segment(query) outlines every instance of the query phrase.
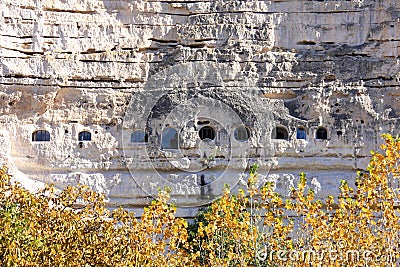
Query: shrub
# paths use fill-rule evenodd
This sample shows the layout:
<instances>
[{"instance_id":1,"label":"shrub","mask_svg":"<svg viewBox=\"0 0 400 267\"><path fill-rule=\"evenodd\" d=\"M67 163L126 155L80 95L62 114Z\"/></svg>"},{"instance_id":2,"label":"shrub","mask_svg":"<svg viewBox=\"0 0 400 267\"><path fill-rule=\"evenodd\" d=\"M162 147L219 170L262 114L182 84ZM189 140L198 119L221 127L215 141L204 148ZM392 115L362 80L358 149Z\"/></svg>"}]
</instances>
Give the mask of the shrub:
<instances>
[{"instance_id":1,"label":"shrub","mask_svg":"<svg viewBox=\"0 0 400 267\"><path fill-rule=\"evenodd\" d=\"M190 259L185 249L187 234L186 230L187 222L174 216L176 208L167 204L168 194L161 190L158 199L153 201L151 205L145 208L140 220L135 219L134 214L122 209L118 209L111 213L105 208L105 203L102 196L82 186L76 187L67 187L57 195L52 185L38 194L32 194L17 184L11 184L7 169L0 169L0 226L2 230L0 234L0 266L173 266L186 266ZM77 208L77 203L83 203L82 207Z\"/></svg>"}]
</instances>

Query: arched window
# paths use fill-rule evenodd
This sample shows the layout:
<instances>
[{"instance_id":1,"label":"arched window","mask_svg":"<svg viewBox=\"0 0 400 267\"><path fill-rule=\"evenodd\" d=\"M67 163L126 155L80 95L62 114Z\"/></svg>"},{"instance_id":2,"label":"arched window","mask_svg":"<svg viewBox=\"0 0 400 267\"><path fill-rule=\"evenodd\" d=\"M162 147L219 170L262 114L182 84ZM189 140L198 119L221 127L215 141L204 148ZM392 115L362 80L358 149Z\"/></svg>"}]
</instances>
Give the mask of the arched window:
<instances>
[{"instance_id":1,"label":"arched window","mask_svg":"<svg viewBox=\"0 0 400 267\"><path fill-rule=\"evenodd\" d=\"M327 139L327 129L323 127L319 127L316 132L316 139L325 140Z\"/></svg>"},{"instance_id":2,"label":"arched window","mask_svg":"<svg viewBox=\"0 0 400 267\"><path fill-rule=\"evenodd\" d=\"M78 140L81 141L91 141L91 132L87 131L83 131L79 133L78 136Z\"/></svg>"},{"instance_id":3,"label":"arched window","mask_svg":"<svg viewBox=\"0 0 400 267\"><path fill-rule=\"evenodd\" d=\"M277 139L288 140L288 132L286 128L282 126L277 126L272 133L272 139Z\"/></svg>"},{"instance_id":4,"label":"arched window","mask_svg":"<svg viewBox=\"0 0 400 267\"><path fill-rule=\"evenodd\" d=\"M44 130L38 130L32 133L32 141L50 141L50 133L48 131Z\"/></svg>"},{"instance_id":5,"label":"arched window","mask_svg":"<svg viewBox=\"0 0 400 267\"><path fill-rule=\"evenodd\" d=\"M242 126L238 126L234 131L234 136L236 140L240 142L244 142L248 140L250 137L250 129L248 127Z\"/></svg>"},{"instance_id":6,"label":"arched window","mask_svg":"<svg viewBox=\"0 0 400 267\"><path fill-rule=\"evenodd\" d=\"M178 149L178 134L176 130L172 128L169 127L164 129L162 134L161 141L161 148L164 149Z\"/></svg>"},{"instance_id":7,"label":"arched window","mask_svg":"<svg viewBox=\"0 0 400 267\"><path fill-rule=\"evenodd\" d=\"M296 133L296 138L299 139L306 139L306 129L303 127L301 126L297 128Z\"/></svg>"},{"instance_id":8,"label":"arched window","mask_svg":"<svg viewBox=\"0 0 400 267\"><path fill-rule=\"evenodd\" d=\"M131 135L131 142L134 143L141 143L148 142L148 136L146 132L142 130L135 130Z\"/></svg>"},{"instance_id":9,"label":"arched window","mask_svg":"<svg viewBox=\"0 0 400 267\"><path fill-rule=\"evenodd\" d=\"M199 136L201 140L209 139L210 140L214 140L215 138L215 131L212 127L208 126L204 126L206 127L202 127L199 131Z\"/></svg>"}]
</instances>

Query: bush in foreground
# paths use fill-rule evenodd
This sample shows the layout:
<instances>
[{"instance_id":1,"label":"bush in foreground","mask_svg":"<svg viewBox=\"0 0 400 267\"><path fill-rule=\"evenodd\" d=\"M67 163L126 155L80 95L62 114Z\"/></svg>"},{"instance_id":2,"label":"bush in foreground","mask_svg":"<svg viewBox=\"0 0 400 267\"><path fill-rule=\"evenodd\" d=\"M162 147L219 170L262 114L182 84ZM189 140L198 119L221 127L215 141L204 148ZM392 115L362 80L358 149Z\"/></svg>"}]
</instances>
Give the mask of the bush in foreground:
<instances>
[{"instance_id":1,"label":"bush in foreground","mask_svg":"<svg viewBox=\"0 0 400 267\"><path fill-rule=\"evenodd\" d=\"M61 193L56 195L54 187L49 187L35 196L18 185L11 184L5 167L0 172L0 232L0 266L173 266L187 266L190 260L184 250L187 232L187 222L183 219L174 217L175 208L167 204L168 194L161 192L158 199L152 202L150 206L145 208L142 216L139 221L135 218L134 214L120 208L110 213L105 207L105 203L102 196L82 186L78 187L67 187ZM82 208L76 209L77 202L84 203Z\"/></svg>"}]
</instances>

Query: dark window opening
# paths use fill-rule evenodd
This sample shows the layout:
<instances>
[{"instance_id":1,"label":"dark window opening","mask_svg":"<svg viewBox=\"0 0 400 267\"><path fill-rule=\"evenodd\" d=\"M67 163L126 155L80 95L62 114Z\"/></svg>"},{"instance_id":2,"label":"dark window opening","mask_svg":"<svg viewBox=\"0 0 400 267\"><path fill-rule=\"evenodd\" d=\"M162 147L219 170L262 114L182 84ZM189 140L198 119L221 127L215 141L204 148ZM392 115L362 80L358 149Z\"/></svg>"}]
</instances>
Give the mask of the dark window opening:
<instances>
[{"instance_id":1,"label":"dark window opening","mask_svg":"<svg viewBox=\"0 0 400 267\"><path fill-rule=\"evenodd\" d=\"M32 133L32 141L50 141L50 133L48 131L44 130L39 130Z\"/></svg>"},{"instance_id":2,"label":"dark window opening","mask_svg":"<svg viewBox=\"0 0 400 267\"><path fill-rule=\"evenodd\" d=\"M297 128L296 137L298 139L306 139L306 129L303 127L299 127Z\"/></svg>"},{"instance_id":3,"label":"dark window opening","mask_svg":"<svg viewBox=\"0 0 400 267\"><path fill-rule=\"evenodd\" d=\"M238 126L234 131L234 136L237 141L241 141L242 142L247 141L250 137L250 129L244 126Z\"/></svg>"},{"instance_id":4,"label":"dark window opening","mask_svg":"<svg viewBox=\"0 0 400 267\"><path fill-rule=\"evenodd\" d=\"M316 131L316 139L325 140L327 139L327 130L325 128L321 127Z\"/></svg>"},{"instance_id":5,"label":"dark window opening","mask_svg":"<svg viewBox=\"0 0 400 267\"><path fill-rule=\"evenodd\" d=\"M204 121L198 121L197 124L199 125L203 125L210 124L210 121L206 121L208 120Z\"/></svg>"},{"instance_id":6,"label":"dark window opening","mask_svg":"<svg viewBox=\"0 0 400 267\"><path fill-rule=\"evenodd\" d=\"M176 130L172 128L169 127L164 129L162 134L161 141L161 145L162 149L178 149L178 134Z\"/></svg>"},{"instance_id":7,"label":"dark window opening","mask_svg":"<svg viewBox=\"0 0 400 267\"><path fill-rule=\"evenodd\" d=\"M343 134L343 132L341 131L337 131L337 135L340 136L344 135Z\"/></svg>"},{"instance_id":8,"label":"dark window opening","mask_svg":"<svg viewBox=\"0 0 400 267\"><path fill-rule=\"evenodd\" d=\"M79 133L78 138L79 141L91 141L91 132L85 131L83 131Z\"/></svg>"},{"instance_id":9,"label":"dark window opening","mask_svg":"<svg viewBox=\"0 0 400 267\"><path fill-rule=\"evenodd\" d=\"M275 139L288 140L288 132L285 127L281 126L279 126L275 128L272 134L272 138Z\"/></svg>"},{"instance_id":10,"label":"dark window opening","mask_svg":"<svg viewBox=\"0 0 400 267\"><path fill-rule=\"evenodd\" d=\"M148 142L148 135L145 131L141 130L135 130L131 135L131 142L134 143L141 143Z\"/></svg>"},{"instance_id":11,"label":"dark window opening","mask_svg":"<svg viewBox=\"0 0 400 267\"><path fill-rule=\"evenodd\" d=\"M204 126L206 127L202 127L199 131L199 136L201 140L209 139L210 140L214 140L215 138L215 131L212 127L208 126Z\"/></svg>"}]
</instances>

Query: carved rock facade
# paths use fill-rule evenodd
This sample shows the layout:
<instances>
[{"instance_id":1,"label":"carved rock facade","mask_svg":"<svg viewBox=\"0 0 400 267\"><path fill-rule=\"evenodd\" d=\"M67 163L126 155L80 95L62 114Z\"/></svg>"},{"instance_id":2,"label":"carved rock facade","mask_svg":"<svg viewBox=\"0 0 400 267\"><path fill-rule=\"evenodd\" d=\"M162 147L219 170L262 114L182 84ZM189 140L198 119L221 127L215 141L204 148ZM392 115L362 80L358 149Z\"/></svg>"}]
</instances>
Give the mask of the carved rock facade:
<instances>
[{"instance_id":1,"label":"carved rock facade","mask_svg":"<svg viewBox=\"0 0 400 267\"><path fill-rule=\"evenodd\" d=\"M354 170L366 169L371 149L377 149L381 133L399 134L400 90L400 4L397 0L311 1L101 1L83 0L63 1L31 0L15 1L1 0L0 53L1 141L3 161L11 165L16 177L33 186L31 180L23 179L24 175L34 180L54 183L59 186L81 182L107 194L111 205L142 205L147 202L149 193L142 190L159 186L150 176L155 172L174 185L174 195L180 203L194 204L197 196L220 190L218 186L201 186L220 179L225 170L238 183L250 164L258 161L263 179L275 180L282 193L296 180L299 171L307 172L317 189L321 184L320 197L335 193L339 180L354 177ZM165 128L170 131L162 141ZM38 141L46 138L48 133L50 141Z\"/></svg>"}]
</instances>

